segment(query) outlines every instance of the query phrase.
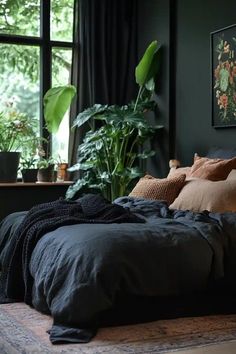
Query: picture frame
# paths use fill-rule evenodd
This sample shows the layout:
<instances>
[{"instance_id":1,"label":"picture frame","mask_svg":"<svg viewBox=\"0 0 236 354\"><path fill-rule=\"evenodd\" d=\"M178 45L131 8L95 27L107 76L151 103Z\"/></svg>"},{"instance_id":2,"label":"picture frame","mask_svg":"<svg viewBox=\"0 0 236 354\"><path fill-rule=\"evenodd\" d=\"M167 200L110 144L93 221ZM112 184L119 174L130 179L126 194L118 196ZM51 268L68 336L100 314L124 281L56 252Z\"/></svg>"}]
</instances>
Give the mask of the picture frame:
<instances>
[{"instance_id":1,"label":"picture frame","mask_svg":"<svg viewBox=\"0 0 236 354\"><path fill-rule=\"evenodd\" d=\"M236 24L229 26L210 33L211 55L211 93L212 115L212 126L215 128L219 128L236 127Z\"/></svg>"}]
</instances>

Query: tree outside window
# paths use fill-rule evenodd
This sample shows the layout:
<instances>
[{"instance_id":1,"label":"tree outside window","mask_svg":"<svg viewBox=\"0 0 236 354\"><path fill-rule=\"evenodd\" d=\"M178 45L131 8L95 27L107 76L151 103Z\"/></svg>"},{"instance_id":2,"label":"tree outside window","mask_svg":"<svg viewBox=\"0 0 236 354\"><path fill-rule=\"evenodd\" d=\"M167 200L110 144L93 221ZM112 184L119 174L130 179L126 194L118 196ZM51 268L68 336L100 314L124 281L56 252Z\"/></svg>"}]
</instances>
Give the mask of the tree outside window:
<instances>
[{"instance_id":1,"label":"tree outside window","mask_svg":"<svg viewBox=\"0 0 236 354\"><path fill-rule=\"evenodd\" d=\"M42 105L42 98L44 93L49 89L51 85L55 86L64 85L70 82L71 76L71 68L73 44L73 18L74 0L1 0L0 5L0 111L4 111L7 104L14 102L15 107L19 112L28 114L32 119L37 118L38 122L36 129L38 134L44 134L43 126ZM52 153L56 159L59 155L62 160L68 160L69 119L66 117L61 128L57 134L52 137Z\"/></svg>"}]
</instances>

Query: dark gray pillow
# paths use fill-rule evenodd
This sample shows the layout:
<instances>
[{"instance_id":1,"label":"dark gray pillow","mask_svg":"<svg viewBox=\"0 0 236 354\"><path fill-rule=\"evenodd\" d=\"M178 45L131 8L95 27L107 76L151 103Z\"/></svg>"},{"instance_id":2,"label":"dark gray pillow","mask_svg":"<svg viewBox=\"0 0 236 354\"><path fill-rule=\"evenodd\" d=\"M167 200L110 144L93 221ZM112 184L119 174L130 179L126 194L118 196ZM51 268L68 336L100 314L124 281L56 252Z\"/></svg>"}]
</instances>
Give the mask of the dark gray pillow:
<instances>
[{"instance_id":1,"label":"dark gray pillow","mask_svg":"<svg viewBox=\"0 0 236 354\"><path fill-rule=\"evenodd\" d=\"M210 148L206 156L206 157L211 158L229 159L236 157L236 148L231 148L233 149L227 148L211 147L213 148Z\"/></svg>"}]
</instances>

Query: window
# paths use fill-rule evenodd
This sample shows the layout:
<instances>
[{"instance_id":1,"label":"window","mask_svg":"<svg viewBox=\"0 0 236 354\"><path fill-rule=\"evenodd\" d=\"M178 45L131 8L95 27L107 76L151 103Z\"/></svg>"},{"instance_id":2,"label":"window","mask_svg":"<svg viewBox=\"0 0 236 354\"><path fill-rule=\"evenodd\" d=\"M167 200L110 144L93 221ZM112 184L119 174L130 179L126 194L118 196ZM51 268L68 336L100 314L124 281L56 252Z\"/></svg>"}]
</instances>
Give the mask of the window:
<instances>
[{"instance_id":1,"label":"window","mask_svg":"<svg viewBox=\"0 0 236 354\"><path fill-rule=\"evenodd\" d=\"M44 124L43 115L43 106L42 101L44 93L52 86L64 85L70 82L71 76L71 72L72 52L74 47L73 40L74 4L74 0L16 0L12 1L6 0L1 0L0 6L0 111L4 110L5 105L10 103L15 105L15 108L21 112L38 119L38 125L37 130L40 135L48 139L47 132L43 128ZM65 117L62 123L60 130L52 137L50 150L56 159L59 154L61 159L67 161L68 155L69 118Z\"/></svg>"}]
</instances>

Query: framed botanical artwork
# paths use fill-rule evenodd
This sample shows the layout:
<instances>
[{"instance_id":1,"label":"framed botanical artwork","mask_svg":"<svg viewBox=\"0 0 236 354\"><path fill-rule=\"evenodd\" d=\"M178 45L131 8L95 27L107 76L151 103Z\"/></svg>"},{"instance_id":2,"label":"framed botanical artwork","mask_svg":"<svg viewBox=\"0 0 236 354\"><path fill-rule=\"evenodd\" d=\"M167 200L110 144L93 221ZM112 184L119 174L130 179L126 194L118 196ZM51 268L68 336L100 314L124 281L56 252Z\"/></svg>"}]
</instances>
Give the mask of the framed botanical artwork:
<instances>
[{"instance_id":1,"label":"framed botanical artwork","mask_svg":"<svg viewBox=\"0 0 236 354\"><path fill-rule=\"evenodd\" d=\"M212 125L215 127L236 127L236 24L216 31L211 33L211 80L212 110Z\"/></svg>"}]
</instances>

